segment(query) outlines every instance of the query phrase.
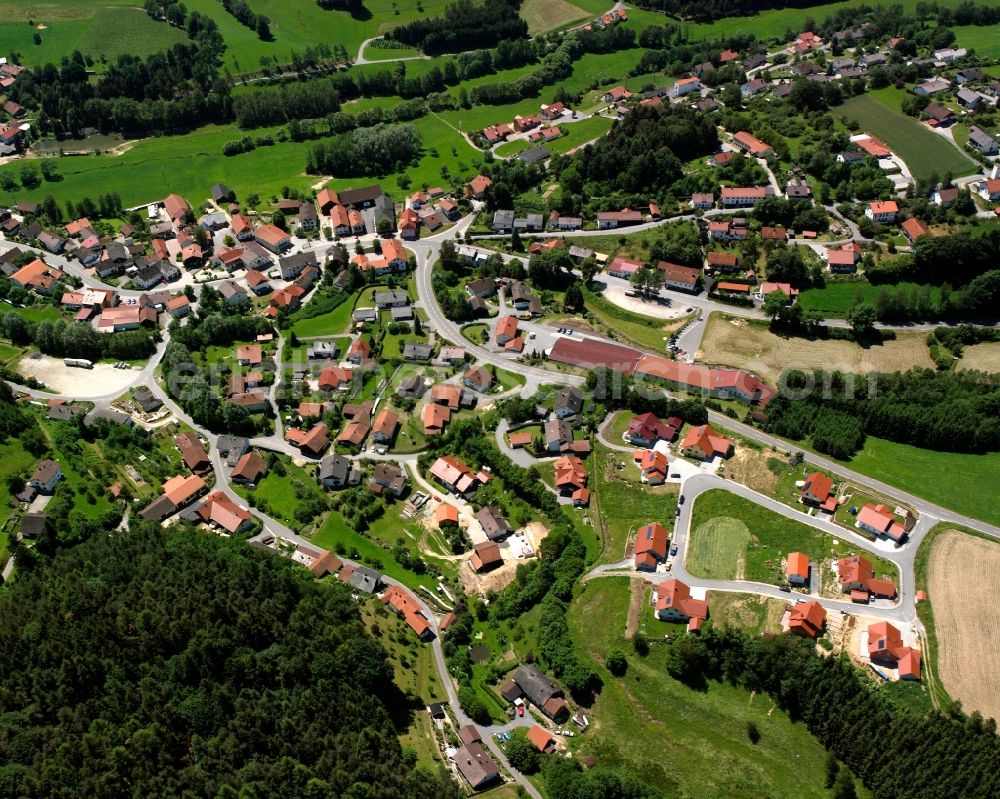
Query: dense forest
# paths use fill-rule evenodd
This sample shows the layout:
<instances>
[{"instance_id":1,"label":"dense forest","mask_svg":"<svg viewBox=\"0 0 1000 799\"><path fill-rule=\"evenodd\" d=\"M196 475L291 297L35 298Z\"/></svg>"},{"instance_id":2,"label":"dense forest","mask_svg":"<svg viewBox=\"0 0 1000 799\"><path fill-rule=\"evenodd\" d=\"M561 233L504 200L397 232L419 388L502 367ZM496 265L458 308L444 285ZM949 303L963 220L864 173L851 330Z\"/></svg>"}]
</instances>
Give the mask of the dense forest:
<instances>
[{"instance_id":1,"label":"dense forest","mask_svg":"<svg viewBox=\"0 0 1000 799\"><path fill-rule=\"evenodd\" d=\"M669 646L667 671L676 679L702 690L708 681L728 682L754 692L766 692L795 721L802 721L819 740L858 775L873 795L885 799L963 799L1000 796L1000 774L994 766L1000 761L1000 744L994 720L983 721L977 712L966 719L957 708L954 716L932 713L922 716L903 710L872 687L871 681L846 658L818 655L814 643L794 636L754 637L738 630L711 628L699 636L674 636Z\"/></svg>"},{"instance_id":2,"label":"dense forest","mask_svg":"<svg viewBox=\"0 0 1000 799\"><path fill-rule=\"evenodd\" d=\"M762 11L788 7L805 8L820 4L821 0L637 0L636 5L653 10L662 11L687 21L705 22L730 17L752 15Z\"/></svg>"},{"instance_id":3,"label":"dense forest","mask_svg":"<svg viewBox=\"0 0 1000 799\"><path fill-rule=\"evenodd\" d=\"M412 125L401 124L397 125L378 125L372 128L359 128L349 133L340 134L315 145L307 154L306 172L310 174L322 174L337 177L349 177L365 175L382 175L412 163L418 158L421 151L421 137Z\"/></svg>"},{"instance_id":4,"label":"dense forest","mask_svg":"<svg viewBox=\"0 0 1000 799\"><path fill-rule=\"evenodd\" d=\"M18 578L0 594L0 706L5 717L0 733L0 794L13 797L234 797L458 798L458 787L446 776L415 768L399 746L396 723L406 724L406 699L394 686L384 650L366 633L353 600L337 586L318 586L292 562L251 549L245 544L174 527L168 534L156 525L134 520L129 531L95 537L49 560L19 563Z\"/></svg>"},{"instance_id":5,"label":"dense forest","mask_svg":"<svg viewBox=\"0 0 1000 799\"><path fill-rule=\"evenodd\" d=\"M683 106L664 105L656 107L637 107L612 127L610 132L572 157L554 159L551 166L557 171L563 199L562 214L572 214L585 210L619 210L625 207L642 208L652 201L660 201L683 176L682 167L684 162L716 152L720 144L714 119Z\"/></svg>"},{"instance_id":6,"label":"dense forest","mask_svg":"<svg viewBox=\"0 0 1000 799\"><path fill-rule=\"evenodd\" d=\"M105 131L137 132L199 125L231 118L228 90L217 71L220 55L225 47L213 21L194 12L186 18L190 42L177 44L168 50L142 58L128 54L121 55L99 79L91 80L85 58L77 50L57 66L50 63L36 70L24 71L11 89L11 97L24 106L40 109L37 124L41 133L59 133L77 135L88 126Z\"/></svg>"},{"instance_id":7,"label":"dense forest","mask_svg":"<svg viewBox=\"0 0 1000 799\"><path fill-rule=\"evenodd\" d=\"M528 25L518 14L517 4L508 0L485 0L480 4L467 0L457 0L445 8L443 16L418 19L386 32L385 38L419 48L430 55L494 46L502 40L527 37Z\"/></svg>"},{"instance_id":8,"label":"dense forest","mask_svg":"<svg viewBox=\"0 0 1000 799\"><path fill-rule=\"evenodd\" d=\"M928 369L914 368L907 372L856 375L843 373L823 374L786 373L781 380L792 393L801 392L805 398L791 399L781 393L768 404L764 429L777 435L794 440L809 439L818 451L843 459L848 458L863 447L867 434L928 449L955 452L980 453L1000 450L1000 417L996 414L1000 403L1000 377L976 372L937 372Z\"/></svg>"}]
</instances>

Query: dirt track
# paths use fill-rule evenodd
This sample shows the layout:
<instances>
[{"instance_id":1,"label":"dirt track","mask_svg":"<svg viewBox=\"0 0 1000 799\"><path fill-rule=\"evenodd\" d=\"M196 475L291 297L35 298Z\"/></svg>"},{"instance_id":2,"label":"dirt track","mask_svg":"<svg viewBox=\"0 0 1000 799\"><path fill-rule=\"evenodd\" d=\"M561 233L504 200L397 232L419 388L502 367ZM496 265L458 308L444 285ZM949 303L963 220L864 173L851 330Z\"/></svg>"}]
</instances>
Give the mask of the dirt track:
<instances>
[{"instance_id":1,"label":"dirt track","mask_svg":"<svg viewBox=\"0 0 1000 799\"><path fill-rule=\"evenodd\" d=\"M979 710L984 717L1000 718L1000 673L996 668L994 656L1000 648L1000 617L995 610L1000 596L1000 544L950 530L935 539L930 559L928 581L938 647L938 674L949 695L962 703L965 712Z\"/></svg>"}]
</instances>

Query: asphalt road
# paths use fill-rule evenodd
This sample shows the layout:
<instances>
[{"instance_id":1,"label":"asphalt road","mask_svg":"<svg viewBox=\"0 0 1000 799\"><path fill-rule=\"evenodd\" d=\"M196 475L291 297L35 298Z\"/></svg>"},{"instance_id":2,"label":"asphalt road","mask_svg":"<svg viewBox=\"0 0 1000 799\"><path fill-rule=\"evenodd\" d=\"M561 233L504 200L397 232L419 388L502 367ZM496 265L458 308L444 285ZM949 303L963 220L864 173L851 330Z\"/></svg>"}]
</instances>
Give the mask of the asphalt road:
<instances>
[{"instance_id":1,"label":"asphalt road","mask_svg":"<svg viewBox=\"0 0 1000 799\"><path fill-rule=\"evenodd\" d=\"M898 601L893 605L864 607L864 613L896 621L915 623L913 561L921 539L938 520L954 522L1000 538L1000 529L954 512L817 455L804 453L806 461L859 485L900 500L918 512L920 518L908 544L892 553L873 546L869 541L838 526L819 521L741 485L707 474L693 475L682 485L686 500L676 521L674 539L680 549L670 575L641 573L642 578L660 582L671 575L708 590L750 592L787 601L790 597L775 586L741 581L718 581L693 578L683 567L691 521L691 510L698 495L713 488L724 488L776 512L853 543L859 549L872 551L898 564L901 578ZM464 340L458 325L445 318L434 296L431 279L433 264L443 240L462 236L473 220L467 216L453 230L408 244L417 257L417 305L426 311L430 326L440 337L465 347L476 359L522 375L527 381L523 394L529 397L540 384L583 385L584 377L520 363L509 356ZM153 379L168 340L167 333L145 368L136 372L130 386L147 385L175 415L195 428L209 443L217 488L243 507L244 501L230 487L227 469L217 451L217 436L199 428ZM493 733L533 722L527 717L501 725L479 728L483 738L496 757L532 797L541 799L539 793L524 776L511 769L493 737ZM795 446L715 412L709 412L710 421L739 433L747 438L786 451L796 450ZM447 671L439 638L431 643L437 667L455 717L461 725L469 721L459 706L456 689ZM261 518L265 532L308 547L313 545L280 522L254 509L254 514ZM92 401L100 407L110 402L112 395L80 395L70 397L13 385L18 390L41 400L61 396L66 399ZM277 435L253 440L256 445L298 455ZM817 598L828 609L856 613L859 607L847 601ZM416 456L381 456L363 452L357 459L390 460L415 465ZM629 574L626 563L598 567L588 577L609 573ZM81 277L82 273L78 266L46 254L46 260ZM438 633L437 613L414 592L415 598ZM716 304L679 294L685 304L713 311ZM83 277L86 285L111 288L93 278ZM660 222L630 228L631 233L664 223ZM723 307L727 313L740 313L742 309ZM696 326L684 335L700 336ZM617 450L631 449L607 441ZM140 293L122 291L124 297ZM593 235L609 235L604 230ZM397 584L387 577L386 584ZM588 235L579 231L570 235ZM516 462L520 458L508 452ZM319 255L325 248L316 248Z\"/></svg>"}]
</instances>

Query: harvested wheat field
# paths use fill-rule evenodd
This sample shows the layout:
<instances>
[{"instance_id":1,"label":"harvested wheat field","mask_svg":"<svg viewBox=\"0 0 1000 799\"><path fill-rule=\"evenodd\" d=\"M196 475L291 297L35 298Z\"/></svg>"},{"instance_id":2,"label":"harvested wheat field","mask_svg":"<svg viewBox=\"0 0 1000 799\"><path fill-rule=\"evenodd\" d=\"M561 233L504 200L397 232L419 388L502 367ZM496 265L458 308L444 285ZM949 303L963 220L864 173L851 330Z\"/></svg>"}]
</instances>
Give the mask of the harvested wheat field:
<instances>
[{"instance_id":1,"label":"harvested wheat field","mask_svg":"<svg viewBox=\"0 0 1000 799\"><path fill-rule=\"evenodd\" d=\"M712 313L697 358L707 364L738 367L755 373L773 385L785 369L815 370L819 369L858 373L873 371L893 372L906 370L914 366L934 368L924 337L921 333L898 332L896 340L868 348L863 348L851 342L834 340L811 340L800 338L782 338L759 326L750 324L745 320Z\"/></svg>"},{"instance_id":2,"label":"harvested wheat field","mask_svg":"<svg viewBox=\"0 0 1000 799\"><path fill-rule=\"evenodd\" d=\"M963 355L957 365L957 370L977 370L987 372L1000 372L1000 343L986 343L963 347Z\"/></svg>"},{"instance_id":3,"label":"harvested wheat field","mask_svg":"<svg viewBox=\"0 0 1000 799\"><path fill-rule=\"evenodd\" d=\"M1000 616L996 610L1000 594L1000 544L949 530L934 541L929 564L928 586L938 644L937 670L943 686L953 699L960 700L966 713L977 709L985 717L1000 719L1000 671L996 669L995 653L1000 650Z\"/></svg>"}]
</instances>

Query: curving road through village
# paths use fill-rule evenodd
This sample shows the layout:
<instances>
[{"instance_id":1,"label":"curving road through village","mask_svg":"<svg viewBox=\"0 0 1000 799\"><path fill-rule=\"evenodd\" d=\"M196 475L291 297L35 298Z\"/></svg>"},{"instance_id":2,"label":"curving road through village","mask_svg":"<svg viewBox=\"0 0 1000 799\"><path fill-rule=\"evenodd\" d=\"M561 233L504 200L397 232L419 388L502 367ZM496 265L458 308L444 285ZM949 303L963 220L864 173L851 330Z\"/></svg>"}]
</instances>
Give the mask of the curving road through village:
<instances>
[{"instance_id":1,"label":"curving road through village","mask_svg":"<svg viewBox=\"0 0 1000 799\"><path fill-rule=\"evenodd\" d=\"M803 460L853 483L904 502L916 511L919 519L906 545L889 551L840 526L817 519L734 482L709 474L696 474L685 479L680 488L686 499L676 520L674 540L678 547L670 573L633 572L628 562L602 565L590 572L585 579L609 576L637 576L656 584L674 576L699 589L750 593L785 600L790 597L776 586L737 580L708 580L692 576L685 567L693 507L703 492L722 488L766 508L896 563L901 575L897 602L878 602L864 609L865 614L920 627L915 610L914 562L917 550L926 533L939 521L955 522L1000 539L1000 528L957 513L852 470L826 458L806 452ZM435 297L432 282L433 267L443 241L463 238L475 218L469 215L447 232L406 244L416 255L417 304L429 318L426 327L444 339L464 347L477 360L521 375L527 381L521 395L530 396L543 384L583 386L584 376L522 363L511 355L472 343L463 337L459 325L446 318ZM98 407L106 407L127 388L147 385L165 406L208 441L216 488L243 507L244 501L231 487L228 470L217 451L218 436L198 426L170 397L155 375L170 337L166 331L146 367L131 374L128 385L109 394L73 396L35 390L11 382L13 389L39 400L58 398L93 402ZM542 797L529 780L510 766L494 737L496 733L535 722L528 715L503 725L479 726L482 738L502 765L533 799ZM710 422L725 427L750 440L785 451L795 450L795 446L716 412L709 412ZM458 702L457 691L446 664L439 636L429 644L454 717L460 725L471 723ZM254 509L264 526L260 537L271 535L315 549L311 543L275 519ZM299 454L283 441L280 413L277 417L275 434L253 440L254 445L288 454ZM77 264L46 254L46 259L95 288L117 289L82 273ZM409 466L420 484L427 485L416 472L416 455L397 456L362 453L355 459L390 460ZM857 612L857 606L843 600L815 596L830 611ZM412 593L437 634L439 630L437 614L416 592ZM502 446L502 450L518 465L530 465L528 454ZM714 311L715 303L684 295L683 303ZM597 439L612 449L625 452L634 449L608 440L600 430ZM279 335L276 365L280 368L285 339ZM744 310L725 306L726 313L739 314ZM276 411L274 387L270 388L269 398ZM315 248L320 257L330 245ZM506 425L496 433L500 444ZM141 292L118 292L127 298Z\"/></svg>"}]
</instances>

